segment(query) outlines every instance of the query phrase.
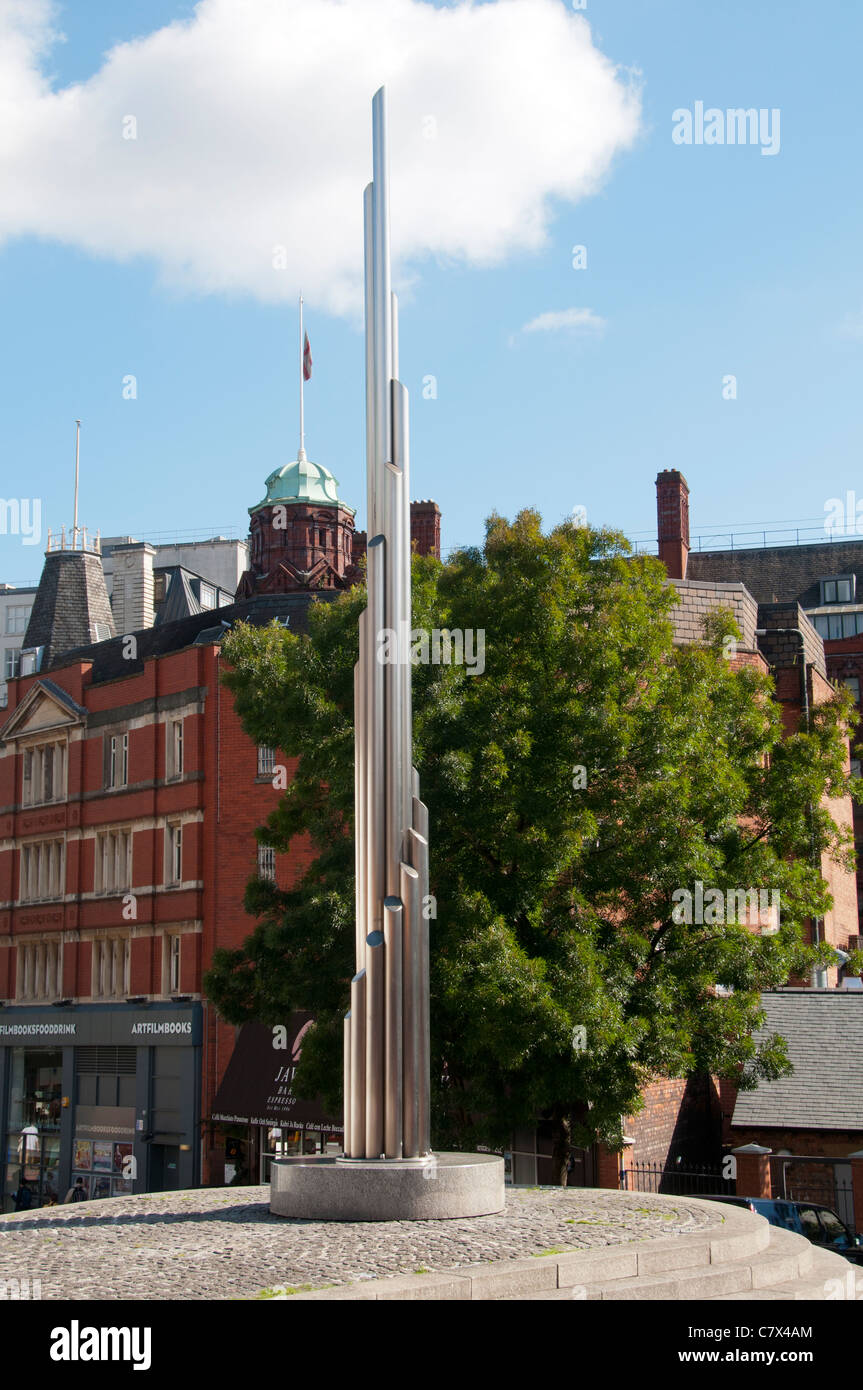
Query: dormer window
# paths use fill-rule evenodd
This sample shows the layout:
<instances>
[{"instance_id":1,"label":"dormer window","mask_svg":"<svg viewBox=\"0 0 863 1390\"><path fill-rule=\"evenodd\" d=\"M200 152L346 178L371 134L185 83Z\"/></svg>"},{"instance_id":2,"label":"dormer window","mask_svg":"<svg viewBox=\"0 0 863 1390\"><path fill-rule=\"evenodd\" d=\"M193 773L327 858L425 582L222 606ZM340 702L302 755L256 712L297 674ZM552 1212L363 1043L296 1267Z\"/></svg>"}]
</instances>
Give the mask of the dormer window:
<instances>
[{"instance_id":1,"label":"dormer window","mask_svg":"<svg viewBox=\"0 0 863 1390\"><path fill-rule=\"evenodd\" d=\"M820 602L822 606L837 603L851 603L855 601L855 575L845 575L820 580L821 596Z\"/></svg>"}]
</instances>

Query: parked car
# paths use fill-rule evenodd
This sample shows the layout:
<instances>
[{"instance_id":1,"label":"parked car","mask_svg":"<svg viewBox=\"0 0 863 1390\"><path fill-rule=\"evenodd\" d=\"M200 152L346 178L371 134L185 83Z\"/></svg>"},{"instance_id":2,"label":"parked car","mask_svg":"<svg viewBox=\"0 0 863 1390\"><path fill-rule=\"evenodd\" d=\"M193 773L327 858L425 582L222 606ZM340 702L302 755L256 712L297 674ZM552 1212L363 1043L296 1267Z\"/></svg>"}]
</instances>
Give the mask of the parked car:
<instances>
[{"instance_id":1,"label":"parked car","mask_svg":"<svg viewBox=\"0 0 863 1390\"><path fill-rule=\"evenodd\" d=\"M854 1264L863 1265L863 1237L855 1235L847 1228L835 1211L825 1206L809 1202L717 1195L710 1195L705 1200L729 1203L754 1211L764 1216L770 1224L803 1235L814 1244L839 1254Z\"/></svg>"}]
</instances>

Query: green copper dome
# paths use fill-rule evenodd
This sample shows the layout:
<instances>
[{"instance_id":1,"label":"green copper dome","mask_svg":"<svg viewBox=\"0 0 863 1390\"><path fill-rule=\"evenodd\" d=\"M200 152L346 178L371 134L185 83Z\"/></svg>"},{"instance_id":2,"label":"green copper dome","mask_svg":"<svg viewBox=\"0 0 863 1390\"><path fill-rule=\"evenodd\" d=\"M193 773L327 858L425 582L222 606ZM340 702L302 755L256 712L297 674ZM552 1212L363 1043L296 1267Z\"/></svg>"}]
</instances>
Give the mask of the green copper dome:
<instances>
[{"instance_id":1,"label":"green copper dome","mask_svg":"<svg viewBox=\"0 0 863 1390\"><path fill-rule=\"evenodd\" d=\"M259 502L248 509L251 514L268 505L303 503L341 506L353 515L353 510L345 505L338 496L338 481L327 468L307 459L302 449L298 458L272 472L266 480L267 495Z\"/></svg>"}]
</instances>

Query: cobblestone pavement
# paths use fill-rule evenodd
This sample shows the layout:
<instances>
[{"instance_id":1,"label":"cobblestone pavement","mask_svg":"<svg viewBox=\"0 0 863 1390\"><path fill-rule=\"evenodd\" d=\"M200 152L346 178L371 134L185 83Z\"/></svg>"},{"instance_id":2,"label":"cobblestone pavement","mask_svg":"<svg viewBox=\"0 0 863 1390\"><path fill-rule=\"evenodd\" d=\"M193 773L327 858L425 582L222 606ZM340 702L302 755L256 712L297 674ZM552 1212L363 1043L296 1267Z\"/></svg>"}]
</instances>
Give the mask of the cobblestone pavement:
<instances>
[{"instance_id":1,"label":"cobblestone pavement","mask_svg":"<svg viewBox=\"0 0 863 1390\"><path fill-rule=\"evenodd\" d=\"M695 1232L723 1222L721 1206L710 1210L679 1199L659 1199L647 1194L558 1188L508 1189L506 1212L481 1218L389 1223L334 1223L293 1221L270 1214L268 1186L199 1190L90 1201L83 1215L78 1205L0 1217L0 1280L40 1279L42 1299L89 1299L210 1300L266 1297L265 1290L324 1286L485 1261L514 1259L559 1249L589 1249Z\"/></svg>"}]
</instances>

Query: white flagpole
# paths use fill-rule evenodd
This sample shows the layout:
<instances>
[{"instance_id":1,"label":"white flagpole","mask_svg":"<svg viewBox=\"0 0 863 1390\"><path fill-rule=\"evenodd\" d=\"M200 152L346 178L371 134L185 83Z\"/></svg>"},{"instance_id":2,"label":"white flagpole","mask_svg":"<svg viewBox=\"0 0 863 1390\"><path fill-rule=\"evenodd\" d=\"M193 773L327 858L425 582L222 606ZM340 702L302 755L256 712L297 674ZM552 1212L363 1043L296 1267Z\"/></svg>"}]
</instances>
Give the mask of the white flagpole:
<instances>
[{"instance_id":1,"label":"white flagpole","mask_svg":"<svg viewBox=\"0 0 863 1390\"><path fill-rule=\"evenodd\" d=\"M79 480L80 435L81 421L76 418L75 476L74 499L73 533L72 548L76 549L76 541L78 529L78 502Z\"/></svg>"},{"instance_id":2,"label":"white flagpole","mask_svg":"<svg viewBox=\"0 0 863 1390\"><path fill-rule=\"evenodd\" d=\"M300 381L300 446L297 460L304 460L306 456L304 445L304 396L303 392L304 384L304 342L303 319L303 299L301 293L299 298L300 360L300 369L299 373Z\"/></svg>"}]
</instances>

